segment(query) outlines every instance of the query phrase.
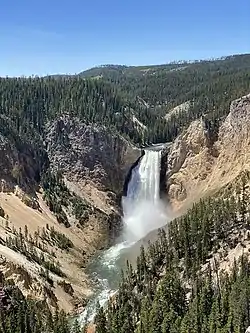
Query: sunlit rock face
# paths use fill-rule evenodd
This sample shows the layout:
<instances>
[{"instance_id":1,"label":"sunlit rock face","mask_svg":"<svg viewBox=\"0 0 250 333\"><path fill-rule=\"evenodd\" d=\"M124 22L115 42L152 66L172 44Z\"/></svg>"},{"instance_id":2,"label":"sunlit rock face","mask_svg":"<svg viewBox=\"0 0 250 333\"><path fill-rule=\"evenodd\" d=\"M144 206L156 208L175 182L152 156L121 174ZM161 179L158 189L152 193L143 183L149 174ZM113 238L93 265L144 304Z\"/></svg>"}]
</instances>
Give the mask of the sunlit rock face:
<instances>
[{"instance_id":1,"label":"sunlit rock face","mask_svg":"<svg viewBox=\"0 0 250 333\"><path fill-rule=\"evenodd\" d=\"M56 169L61 169L68 177L76 180L91 179L99 189L108 189L118 194L122 191L124 180L131 166L141 155L141 150L135 147L121 136L108 129L104 126L96 125L87 125L75 117L64 116L50 124L47 130L46 141L47 149L51 164Z\"/></svg>"},{"instance_id":2,"label":"sunlit rock face","mask_svg":"<svg viewBox=\"0 0 250 333\"><path fill-rule=\"evenodd\" d=\"M188 128L179 135L173 143L168 153L166 161L166 191L171 204L177 210L185 206L189 206L200 198L207 194L220 188L233 180L244 170L250 170L250 94L232 102L230 107L229 114L221 124L215 134L208 125L207 121L203 117L192 122Z\"/></svg>"}]
</instances>

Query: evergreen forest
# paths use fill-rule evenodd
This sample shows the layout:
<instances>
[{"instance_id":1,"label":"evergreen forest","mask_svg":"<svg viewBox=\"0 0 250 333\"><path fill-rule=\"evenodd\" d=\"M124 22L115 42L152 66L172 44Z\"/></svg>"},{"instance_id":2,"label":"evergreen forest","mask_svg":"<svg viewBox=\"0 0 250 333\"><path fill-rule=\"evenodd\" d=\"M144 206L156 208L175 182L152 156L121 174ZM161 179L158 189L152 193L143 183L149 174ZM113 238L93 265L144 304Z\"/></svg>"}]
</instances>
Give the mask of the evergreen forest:
<instances>
[{"instance_id":1,"label":"evergreen forest","mask_svg":"<svg viewBox=\"0 0 250 333\"><path fill-rule=\"evenodd\" d=\"M250 201L249 192L249 173L245 172L239 177L235 186L230 186L223 189L214 197L201 200L197 203L183 216L172 221L167 229L159 229L158 240L150 244L147 249L141 247L141 252L137 259L137 265L133 268L128 261L126 272L122 272L121 282L118 292L105 309L100 308L95 320L97 333L199 333L229 333L233 332L244 333L250 324L250 265L246 255L249 249L243 250L238 259L231 262L231 269L222 269L221 264L222 258L232 250L239 243L244 245L244 241L249 239L250 235L249 205Z\"/></svg>"},{"instance_id":2,"label":"evergreen forest","mask_svg":"<svg viewBox=\"0 0 250 333\"><path fill-rule=\"evenodd\" d=\"M171 142L195 119L205 117L210 128L216 135L219 125L228 114L231 101L250 93L250 53L206 61L178 62L164 65L131 67L110 65L93 68L78 75L19 78L0 78L0 133L14 145L21 156L30 153L36 165L34 174L17 167L13 172L13 177L17 183L23 184L23 177L44 187L44 199L59 221L68 227L59 193L70 203L80 224L85 222L80 217L90 214L88 205L67 191L60 174L55 175L50 172L44 139L47 128L52 121L66 114L80 119L87 124L97 124L121 135L139 147L162 142ZM244 333L250 324L250 266L246 254L250 249L246 247L245 241L250 239L250 208L249 172L244 172L232 185L228 185L215 195L201 200L192 206L186 214L174 220L165 228L159 230L157 241L150 243L147 248L142 247L134 268L128 261L126 270L121 272L121 283L115 296L105 308L99 307L95 321L96 333ZM0 274L0 333L74 333L87 332L87 328L82 328L77 321L73 321L62 311L51 312L44 304L25 298L13 281L7 280ZM245 249L233 263L231 269L223 269L221 261L238 243ZM65 249L73 248L74 244L54 230L50 230L52 240ZM174 107L189 102L189 108L176 113L170 112ZM10 248L15 248L16 244L23 241L17 234L15 239L8 239ZM43 268L48 268L48 262L43 258ZM33 260L41 262L41 258L34 256ZM56 265L51 268L60 274ZM4 214L0 206L0 216ZM21 251L27 251L24 245Z\"/></svg>"}]
</instances>

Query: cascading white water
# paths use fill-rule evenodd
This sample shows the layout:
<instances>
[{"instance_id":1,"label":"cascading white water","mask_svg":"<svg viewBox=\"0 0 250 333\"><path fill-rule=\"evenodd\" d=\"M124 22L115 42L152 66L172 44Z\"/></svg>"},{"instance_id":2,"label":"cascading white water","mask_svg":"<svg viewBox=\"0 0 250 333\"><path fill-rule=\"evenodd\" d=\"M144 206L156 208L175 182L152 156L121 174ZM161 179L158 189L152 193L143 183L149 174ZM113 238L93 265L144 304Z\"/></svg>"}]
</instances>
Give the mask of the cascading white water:
<instances>
[{"instance_id":1,"label":"cascading white water","mask_svg":"<svg viewBox=\"0 0 250 333\"><path fill-rule=\"evenodd\" d=\"M159 193L160 175L161 151L145 150L145 154L138 165L132 171L132 175L128 187L127 196L123 198L124 227L124 235L127 242L132 240L136 241L147 235L151 231L165 224L166 222L166 217Z\"/></svg>"},{"instance_id":2,"label":"cascading white water","mask_svg":"<svg viewBox=\"0 0 250 333\"><path fill-rule=\"evenodd\" d=\"M122 203L123 207L123 215L124 229L121 242L107 250L99 259L95 269L98 271L97 276L100 287L98 291L88 305L86 310L81 315L81 321L90 321L94 319L96 303L99 302L101 306L106 303L110 296L115 292L111 287L111 283L114 278L118 279L119 268L117 266L117 262L120 256L123 251L129 251L130 247L145 236L151 231L164 225L167 221L166 211L164 206L161 202L159 193L160 177L161 150L145 150L145 153L136 167L132 170L132 174L127 189L127 196L123 197Z\"/></svg>"}]
</instances>

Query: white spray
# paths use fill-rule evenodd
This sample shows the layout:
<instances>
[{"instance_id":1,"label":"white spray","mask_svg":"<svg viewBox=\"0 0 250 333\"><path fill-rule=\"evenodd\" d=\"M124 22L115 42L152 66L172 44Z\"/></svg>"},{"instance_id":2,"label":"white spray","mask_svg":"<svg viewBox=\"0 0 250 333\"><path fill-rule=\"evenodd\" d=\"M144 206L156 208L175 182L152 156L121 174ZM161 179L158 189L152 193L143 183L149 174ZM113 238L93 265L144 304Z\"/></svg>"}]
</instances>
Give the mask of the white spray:
<instances>
[{"instance_id":1,"label":"white spray","mask_svg":"<svg viewBox=\"0 0 250 333\"><path fill-rule=\"evenodd\" d=\"M161 150L157 150L145 150L145 153L136 167L132 171L131 178L128 185L127 196L123 198L122 202L123 208L123 218L124 228L122 237L122 241L105 252L98 261L98 278L100 288L88 305L86 309L80 317L82 322L87 321L89 322L94 319L96 303L98 302L103 306L115 291L111 289L109 282L110 278L114 279L118 278L117 274L119 270L117 266L117 262L120 256L123 251L128 251L131 246L144 237L151 231L163 226L167 223L167 216L166 209L160 199L159 191L160 179Z\"/></svg>"},{"instance_id":2,"label":"white spray","mask_svg":"<svg viewBox=\"0 0 250 333\"><path fill-rule=\"evenodd\" d=\"M161 202L159 193L160 175L161 151L145 150L145 154L138 165L132 170L132 175L128 187L127 196L123 198L124 228L124 239L127 241L137 241L146 236L149 232L166 224L166 217L164 205Z\"/></svg>"}]
</instances>

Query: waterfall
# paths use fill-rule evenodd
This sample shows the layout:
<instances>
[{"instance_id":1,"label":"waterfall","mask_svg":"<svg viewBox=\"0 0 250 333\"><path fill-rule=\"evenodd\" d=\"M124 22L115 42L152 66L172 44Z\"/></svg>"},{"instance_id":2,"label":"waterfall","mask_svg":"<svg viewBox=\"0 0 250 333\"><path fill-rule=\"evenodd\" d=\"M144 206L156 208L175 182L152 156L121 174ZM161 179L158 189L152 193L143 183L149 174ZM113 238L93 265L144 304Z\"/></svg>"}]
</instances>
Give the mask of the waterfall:
<instances>
[{"instance_id":1,"label":"waterfall","mask_svg":"<svg viewBox=\"0 0 250 333\"><path fill-rule=\"evenodd\" d=\"M118 260L122 253L128 251L134 244L145 236L151 231L165 225L167 221L167 217L165 208L160 199L159 191L160 183L161 150L157 149L153 150L147 149L138 164L132 171L127 190L127 195L122 199L124 228L121 241L116 245L106 251L96 260L92 268L93 273L100 287L90 301L86 309L80 316L80 320L89 322L94 319L95 313L96 303L99 302L101 306L105 304L109 298L115 291L116 287L112 288L113 282L118 280L120 268L118 264Z\"/></svg>"},{"instance_id":2,"label":"waterfall","mask_svg":"<svg viewBox=\"0 0 250 333\"><path fill-rule=\"evenodd\" d=\"M135 202L142 200L148 200L154 202L159 201L159 189L160 173L161 151L157 151L145 150L145 153L140 162L132 171L132 175L128 187L127 197Z\"/></svg>"},{"instance_id":3,"label":"waterfall","mask_svg":"<svg viewBox=\"0 0 250 333\"><path fill-rule=\"evenodd\" d=\"M123 198L124 229L124 237L126 241L134 240L136 241L147 235L151 231L164 225L166 221L166 217L159 193L160 177L161 151L157 150L145 150L145 154L138 165L132 170L132 175L128 185L127 196Z\"/></svg>"}]
</instances>

